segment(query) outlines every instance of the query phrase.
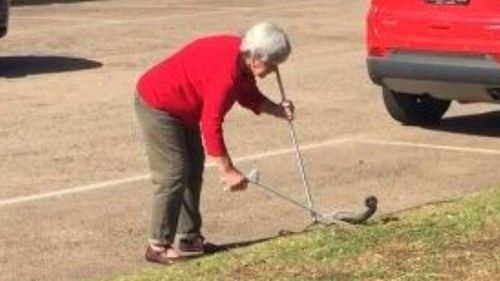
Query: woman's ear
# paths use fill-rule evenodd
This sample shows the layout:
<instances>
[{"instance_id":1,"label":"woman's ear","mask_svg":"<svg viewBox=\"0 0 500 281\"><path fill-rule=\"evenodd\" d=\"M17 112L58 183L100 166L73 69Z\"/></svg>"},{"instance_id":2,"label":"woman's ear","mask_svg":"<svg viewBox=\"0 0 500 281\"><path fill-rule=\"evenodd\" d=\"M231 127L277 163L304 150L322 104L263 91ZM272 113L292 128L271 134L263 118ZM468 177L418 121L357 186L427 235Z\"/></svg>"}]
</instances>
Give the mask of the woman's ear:
<instances>
[{"instance_id":1,"label":"woman's ear","mask_svg":"<svg viewBox=\"0 0 500 281\"><path fill-rule=\"evenodd\" d=\"M251 53L249 52L251 51L246 51L242 53L242 57L245 62L249 61L252 57Z\"/></svg>"},{"instance_id":2,"label":"woman's ear","mask_svg":"<svg viewBox=\"0 0 500 281\"><path fill-rule=\"evenodd\" d=\"M243 53L243 54L245 58L249 58L253 56L252 55L250 51L248 50Z\"/></svg>"},{"instance_id":3,"label":"woman's ear","mask_svg":"<svg viewBox=\"0 0 500 281\"><path fill-rule=\"evenodd\" d=\"M251 55L247 50L246 52L242 53L242 56L244 64L248 66L249 67L251 67L253 64L253 59Z\"/></svg>"},{"instance_id":4,"label":"woman's ear","mask_svg":"<svg viewBox=\"0 0 500 281\"><path fill-rule=\"evenodd\" d=\"M257 67L259 63L259 60L256 58L255 57L251 57L250 60L252 68L253 67Z\"/></svg>"}]
</instances>

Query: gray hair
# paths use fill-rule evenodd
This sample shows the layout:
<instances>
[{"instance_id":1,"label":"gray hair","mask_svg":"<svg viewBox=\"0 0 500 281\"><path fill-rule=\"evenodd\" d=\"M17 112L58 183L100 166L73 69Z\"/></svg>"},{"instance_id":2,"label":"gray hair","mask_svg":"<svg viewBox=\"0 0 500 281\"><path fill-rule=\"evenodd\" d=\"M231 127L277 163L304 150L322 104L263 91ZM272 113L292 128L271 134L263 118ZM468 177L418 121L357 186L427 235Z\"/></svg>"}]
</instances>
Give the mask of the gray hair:
<instances>
[{"instance_id":1,"label":"gray hair","mask_svg":"<svg viewBox=\"0 0 500 281\"><path fill-rule=\"evenodd\" d=\"M242 42L240 48L240 52L246 56L250 56L268 63L279 64L286 60L291 52L291 46L287 37L287 36L282 29L275 25L267 22L261 22L253 26L246 31L242 39Z\"/></svg>"}]
</instances>

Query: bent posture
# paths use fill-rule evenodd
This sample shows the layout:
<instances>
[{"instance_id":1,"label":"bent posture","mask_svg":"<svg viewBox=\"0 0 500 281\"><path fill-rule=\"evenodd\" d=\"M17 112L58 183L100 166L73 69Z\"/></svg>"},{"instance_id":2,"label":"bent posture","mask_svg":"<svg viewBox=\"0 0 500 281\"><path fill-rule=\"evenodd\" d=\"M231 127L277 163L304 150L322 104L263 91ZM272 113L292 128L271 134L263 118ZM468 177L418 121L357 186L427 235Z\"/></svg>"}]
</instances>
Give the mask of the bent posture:
<instances>
[{"instance_id":1,"label":"bent posture","mask_svg":"<svg viewBox=\"0 0 500 281\"><path fill-rule=\"evenodd\" d=\"M257 114L264 113L284 119L293 119L293 105L289 100L276 104L261 93L256 84L256 78L264 78L289 56L291 47L286 35L279 27L268 23L260 23L247 30L243 37L228 34L203 37L189 43L144 73L138 81L136 100L136 112L143 131L153 182L156 186L148 245L145 256L148 261L164 264L170 264L182 256L203 253L204 239L201 233L202 219L199 208L205 153L215 163L228 190L235 191L246 189L248 183L245 177L234 165L224 143L222 123L226 114L236 102ZM173 247L176 236L179 241L176 248Z\"/></svg>"}]
</instances>

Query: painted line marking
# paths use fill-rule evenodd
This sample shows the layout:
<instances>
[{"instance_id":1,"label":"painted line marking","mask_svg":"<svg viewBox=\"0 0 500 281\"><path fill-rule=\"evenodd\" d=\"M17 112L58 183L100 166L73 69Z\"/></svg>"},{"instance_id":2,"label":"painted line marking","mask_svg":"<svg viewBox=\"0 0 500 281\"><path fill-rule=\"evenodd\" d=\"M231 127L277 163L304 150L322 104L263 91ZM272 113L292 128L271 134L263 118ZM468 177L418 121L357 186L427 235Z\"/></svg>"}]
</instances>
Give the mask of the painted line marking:
<instances>
[{"instance_id":1,"label":"painted line marking","mask_svg":"<svg viewBox=\"0 0 500 281\"><path fill-rule=\"evenodd\" d=\"M107 188L124 184L127 184L146 180L150 178L150 174L145 174L125 178L86 185L64 189L56 191L38 194L16 197L10 199L0 200L0 207L4 206L50 198L63 196L65 195L79 193L93 190ZM295 152L294 148L287 148L285 149L279 149L271 151L240 157L234 159L235 162L242 162L260 159L287 154ZM339 139L334 139L322 142L302 145L300 149L302 151L310 150L330 146L339 145L353 140L353 138L341 138ZM206 167L211 168L215 166L212 164L207 164Z\"/></svg>"},{"instance_id":2,"label":"painted line marking","mask_svg":"<svg viewBox=\"0 0 500 281\"><path fill-rule=\"evenodd\" d=\"M285 8L292 7L299 7L304 6L311 5L315 2L320 2L325 0L308 0L304 1L296 1L292 3L282 4L275 4L260 6L219 6L215 5L177 4L170 4L162 5L148 4L144 5L142 4L138 5L130 3L113 3L110 5L105 5L106 3L99 4L99 7L110 8L133 8L131 9L144 8L148 9L151 8L162 8L185 9L202 10L211 9L216 10L239 11L250 11L260 9L264 10L273 9Z\"/></svg>"},{"instance_id":3,"label":"painted line marking","mask_svg":"<svg viewBox=\"0 0 500 281\"><path fill-rule=\"evenodd\" d=\"M0 201L0 207L14 204L38 200L46 198L59 197L64 195L78 193L113 186L124 184L131 183L148 179L150 175L138 175L140 176L135 176L121 179L108 181L87 185L60 190L57 191L38 194L26 196L16 197Z\"/></svg>"},{"instance_id":4,"label":"painted line marking","mask_svg":"<svg viewBox=\"0 0 500 281\"><path fill-rule=\"evenodd\" d=\"M12 30L12 35L38 34L41 32L49 32L69 30L84 28L89 28L110 25L121 25L139 23L155 22L179 18L199 17L209 15L223 14L237 11L233 9L223 9L213 8L213 10L204 12L185 14L177 14L158 17L152 17L137 19L122 20L106 19L105 21L101 20L95 20L97 21L102 21L91 24L73 25L58 28L44 29L32 31L20 31ZM289 8L314 5L315 2L319 2L323 0L307 0L309 1L299 2L283 5L272 5L257 7L245 7L245 9L241 9L241 11L260 11L258 10L266 11Z\"/></svg>"},{"instance_id":5,"label":"painted line marking","mask_svg":"<svg viewBox=\"0 0 500 281\"><path fill-rule=\"evenodd\" d=\"M144 9L182 9L205 10L210 9L217 10L240 11L246 11L254 9L254 7L248 6L227 6L205 5L198 5L192 4L194 5L184 4L168 4L162 5L148 4L144 5L140 4L139 5L131 3L115 3L104 5L107 3L100 3L99 8L110 9L114 9L118 8L122 9L139 9L137 8Z\"/></svg>"},{"instance_id":6,"label":"painted line marking","mask_svg":"<svg viewBox=\"0 0 500 281\"><path fill-rule=\"evenodd\" d=\"M398 146L420 148L427 149L442 150L459 152L474 153L486 154L495 155L500 155L500 150L493 149L489 149L470 147L456 146L440 145L424 143L420 143L397 141L392 141L372 139L352 139L351 141L356 143L371 144L393 146Z\"/></svg>"},{"instance_id":7,"label":"painted line marking","mask_svg":"<svg viewBox=\"0 0 500 281\"><path fill-rule=\"evenodd\" d=\"M150 22L161 21L169 19L180 19L184 18L195 17L219 14L226 13L229 11L222 10L218 11L202 12L198 13L184 14L173 15L160 17L153 17L141 19L121 20L116 20L110 19L105 22L98 22L91 24L72 25L68 25L63 27L55 28L50 28L32 31L23 31L13 32L13 34L21 35L30 34L38 34L41 32L46 32L65 31L83 28L99 27L104 26L115 26L132 23L141 23Z\"/></svg>"},{"instance_id":8,"label":"painted line marking","mask_svg":"<svg viewBox=\"0 0 500 281\"><path fill-rule=\"evenodd\" d=\"M460 152L485 154L494 155L500 155L500 150L469 147L455 146L440 145L424 143L418 143L398 141L392 141L372 139L362 139L359 137L344 138L328 140L323 142L301 145L301 151L305 151L325 147L338 145L351 142L352 143L410 147L428 149L451 151ZM10 205L38 200L48 198L56 197L110 187L146 180L150 178L150 174L146 174L108 181L87 185L50 192L26 196L16 197L0 201L0 207ZM282 155L295 152L293 148L286 148L235 158L234 162L242 162L249 161ZM215 167L212 163L205 166L208 168Z\"/></svg>"},{"instance_id":9,"label":"painted line marking","mask_svg":"<svg viewBox=\"0 0 500 281\"><path fill-rule=\"evenodd\" d=\"M15 17L18 19L31 20L35 20L39 21L40 20L61 21L68 21L83 22L87 22L92 21L99 22L102 24L110 24L117 23L117 21L115 20L103 19L97 19L95 18L91 19L87 18L69 17L59 17L39 16L29 16L21 15Z\"/></svg>"}]
</instances>

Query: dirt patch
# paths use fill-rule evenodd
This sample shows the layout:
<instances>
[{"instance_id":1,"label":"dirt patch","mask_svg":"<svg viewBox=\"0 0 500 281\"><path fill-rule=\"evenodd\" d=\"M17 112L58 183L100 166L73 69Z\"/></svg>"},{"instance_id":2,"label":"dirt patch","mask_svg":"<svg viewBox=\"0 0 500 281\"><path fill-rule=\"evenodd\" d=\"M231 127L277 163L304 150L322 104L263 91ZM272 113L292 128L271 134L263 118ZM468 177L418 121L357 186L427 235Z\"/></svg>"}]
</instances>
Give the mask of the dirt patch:
<instances>
[{"instance_id":1,"label":"dirt patch","mask_svg":"<svg viewBox=\"0 0 500 281\"><path fill-rule=\"evenodd\" d=\"M228 280L274 280L281 279L300 280L301 278L309 280L336 280L341 281L348 280L352 280L352 275L347 273L334 271L326 268L322 270L317 268L313 268L297 265L291 265L271 268L273 269L266 268L265 261L258 265L254 264L243 265L233 270L228 276Z\"/></svg>"},{"instance_id":2,"label":"dirt patch","mask_svg":"<svg viewBox=\"0 0 500 281\"><path fill-rule=\"evenodd\" d=\"M490 281L500 280L500 235L497 229L486 229L472 237L469 241L450 245L443 259L442 273L451 277L447 280L492 280Z\"/></svg>"},{"instance_id":3,"label":"dirt patch","mask_svg":"<svg viewBox=\"0 0 500 281\"><path fill-rule=\"evenodd\" d=\"M409 243L405 241L399 241L398 238L393 238L392 241L388 241L382 242L354 259L349 259L342 263L342 267L347 269L351 272L358 274L365 271L374 271L375 277L379 274L385 275L400 270L404 271L410 268L417 267L423 262L425 262L426 246L421 243Z\"/></svg>"}]
</instances>

